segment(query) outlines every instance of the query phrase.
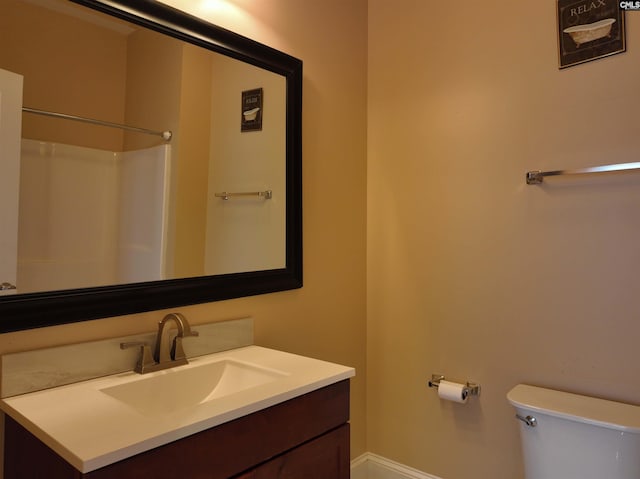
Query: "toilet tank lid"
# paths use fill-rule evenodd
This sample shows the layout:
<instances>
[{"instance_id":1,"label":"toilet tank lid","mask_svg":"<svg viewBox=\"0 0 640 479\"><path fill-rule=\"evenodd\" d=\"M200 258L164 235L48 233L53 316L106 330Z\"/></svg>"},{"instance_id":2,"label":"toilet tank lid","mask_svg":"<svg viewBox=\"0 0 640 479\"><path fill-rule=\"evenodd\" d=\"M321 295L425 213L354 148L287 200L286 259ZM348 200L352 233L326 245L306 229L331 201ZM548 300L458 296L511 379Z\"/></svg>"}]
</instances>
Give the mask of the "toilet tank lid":
<instances>
[{"instance_id":1,"label":"toilet tank lid","mask_svg":"<svg viewBox=\"0 0 640 479\"><path fill-rule=\"evenodd\" d=\"M565 419L633 433L640 433L640 406L633 405L570 393L528 385L520 384L507 393L507 400L515 407L545 414Z\"/></svg>"}]
</instances>

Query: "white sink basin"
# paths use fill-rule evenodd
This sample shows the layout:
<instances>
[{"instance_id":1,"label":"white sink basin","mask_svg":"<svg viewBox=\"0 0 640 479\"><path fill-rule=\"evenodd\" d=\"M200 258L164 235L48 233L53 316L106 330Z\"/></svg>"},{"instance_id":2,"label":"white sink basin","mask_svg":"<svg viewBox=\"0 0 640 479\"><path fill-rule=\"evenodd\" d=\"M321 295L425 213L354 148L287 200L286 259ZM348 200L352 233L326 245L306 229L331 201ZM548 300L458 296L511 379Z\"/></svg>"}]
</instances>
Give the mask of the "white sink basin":
<instances>
[{"instance_id":1,"label":"white sink basin","mask_svg":"<svg viewBox=\"0 0 640 479\"><path fill-rule=\"evenodd\" d=\"M288 375L284 372L265 368L260 366L231 359L224 359L186 369L180 367L162 371L153 375L139 375L137 380L122 384L101 389L100 391L134 408L144 415L174 414L181 413L183 409L188 408L270 382Z\"/></svg>"},{"instance_id":2,"label":"white sink basin","mask_svg":"<svg viewBox=\"0 0 640 479\"><path fill-rule=\"evenodd\" d=\"M80 471L86 473L151 449L199 432L354 376L353 368L261 347L251 346L189 359L189 364L143 375L133 372L123 373L2 399L0 408Z\"/></svg>"}]
</instances>

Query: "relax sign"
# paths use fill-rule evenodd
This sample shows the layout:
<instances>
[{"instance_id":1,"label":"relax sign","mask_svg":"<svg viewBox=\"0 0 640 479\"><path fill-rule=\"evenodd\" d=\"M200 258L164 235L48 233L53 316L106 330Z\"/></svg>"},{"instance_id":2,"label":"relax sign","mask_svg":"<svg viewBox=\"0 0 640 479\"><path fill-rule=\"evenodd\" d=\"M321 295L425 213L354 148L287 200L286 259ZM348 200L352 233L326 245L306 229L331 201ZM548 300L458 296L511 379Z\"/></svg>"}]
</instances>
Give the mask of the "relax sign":
<instances>
[{"instance_id":1,"label":"relax sign","mask_svg":"<svg viewBox=\"0 0 640 479\"><path fill-rule=\"evenodd\" d=\"M559 67L563 68L611 55L625 51L624 11L620 9L624 3L626 6L638 4L640 1L600 0L557 0L558 12L558 27Z\"/></svg>"}]
</instances>

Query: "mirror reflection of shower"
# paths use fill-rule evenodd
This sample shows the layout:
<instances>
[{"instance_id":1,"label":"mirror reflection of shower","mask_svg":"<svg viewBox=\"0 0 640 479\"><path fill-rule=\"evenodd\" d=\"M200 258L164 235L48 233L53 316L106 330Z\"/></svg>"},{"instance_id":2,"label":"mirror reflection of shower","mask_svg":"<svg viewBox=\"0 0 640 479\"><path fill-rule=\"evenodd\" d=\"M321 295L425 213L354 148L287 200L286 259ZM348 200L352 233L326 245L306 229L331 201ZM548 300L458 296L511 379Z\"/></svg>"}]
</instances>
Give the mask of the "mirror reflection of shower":
<instances>
[{"instance_id":1,"label":"mirror reflection of shower","mask_svg":"<svg viewBox=\"0 0 640 479\"><path fill-rule=\"evenodd\" d=\"M137 282L165 279L166 260L168 197L168 177L171 150L168 144L134 151L118 152L27 139L23 139L21 152L17 282L20 293Z\"/></svg>"}]
</instances>

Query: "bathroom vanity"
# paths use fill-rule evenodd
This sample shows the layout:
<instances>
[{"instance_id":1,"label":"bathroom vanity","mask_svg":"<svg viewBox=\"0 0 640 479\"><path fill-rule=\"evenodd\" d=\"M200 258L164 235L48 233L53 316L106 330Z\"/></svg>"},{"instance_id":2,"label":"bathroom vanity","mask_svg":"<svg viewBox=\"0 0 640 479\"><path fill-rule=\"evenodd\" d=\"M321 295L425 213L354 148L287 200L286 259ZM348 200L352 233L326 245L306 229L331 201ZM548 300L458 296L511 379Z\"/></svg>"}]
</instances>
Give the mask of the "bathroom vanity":
<instances>
[{"instance_id":1,"label":"bathroom vanity","mask_svg":"<svg viewBox=\"0 0 640 479\"><path fill-rule=\"evenodd\" d=\"M348 381L343 381L277 405L104 467L84 474L79 471L10 417L5 418L5 479L46 477L50 479L99 479L152 477L157 478L235 478L252 479L281 477L318 478L349 478L349 388Z\"/></svg>"},{"instance_id":2,"label":"bathroom vanity","mask_svg":"<svg viewBox=\"0 0 640 479\"><path fill-rule=\"evenodd\" d=\"M354 373L352 368L253 346L192 359L190 364L166 371L142 375L131 372L3 399L1 405L5 413L5 479L44 477L51 479L124 479L140 477L206 479L238 478L247 479L272 478L349 478L349 379ZM158 395L159 388L167 390L181 390L181 396ZM205 392L199 385L210 382Z\"/></svg>"}]
</instances>

